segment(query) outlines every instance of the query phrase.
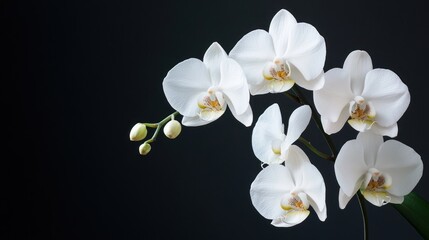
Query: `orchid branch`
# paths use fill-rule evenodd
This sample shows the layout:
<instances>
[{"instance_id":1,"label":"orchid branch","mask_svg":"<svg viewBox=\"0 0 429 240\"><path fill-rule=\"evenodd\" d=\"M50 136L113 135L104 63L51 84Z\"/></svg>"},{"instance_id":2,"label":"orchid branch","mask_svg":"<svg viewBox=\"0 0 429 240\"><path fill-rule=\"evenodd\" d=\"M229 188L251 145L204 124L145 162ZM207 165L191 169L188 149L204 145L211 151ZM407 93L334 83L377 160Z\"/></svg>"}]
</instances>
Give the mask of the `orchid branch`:
<instances>
[{"instance_id":1,"label":"orchid branch","mask_svg":"<svg viewBox=\"0 0 429 240\"><path fill-rule=\"evenodd\" d=\"M331 153L331 157L334 161L335 160L337 153L336 148L332 139L329 135L324 132L322 124L319 115L318 115L316 110L306 99L304 95L296 85L294 85L292 89L292 90L298 98L300 103L303 104L309 105L312 111L312 118L313 120L316 124L319 130L321 131L324 138L330 149Z\"/></svg>"},{"instance_id":2,"label":"orchid branch","mask_svg":"<svg viewBox=\"0 0 429 240\"><path fill-rule=\"evenodd\" d=\"M368 220L366 208L365 204L365 200L363 196L359 191L356 196L358 200L362 216L363 222L364 240L367 240L368 238Z\"/></svg>"},{"instance_id":3,"label":"orchid branch","mask_svg":"<svg viewBox=\"0 0 429 240\"><path fill-rule=\"evenodd\" d=\"M175 112L169 115L159 122L157 123L144 123L147 127L156 128L156 129L152 137L146 141L144 142L146 143L150 143L155 142L161 128L167 123L171 120L174 120L174 117L180 113L177 111L175 111Z\"/></svg>"},{"instance_id":4,"label":"orchid branch","mask_svg":"<svg viewBox=\"0 0 429 240\"><path fill-rule=\"evenodd\" d=\"M327 154L320 151L312 145L309 141L302 137L298 137L300 138L298 140L302 143L314 153L318 156L322 158L330 161L334 161L334 158L331 156Z\"/></svg>"}]
</instances>

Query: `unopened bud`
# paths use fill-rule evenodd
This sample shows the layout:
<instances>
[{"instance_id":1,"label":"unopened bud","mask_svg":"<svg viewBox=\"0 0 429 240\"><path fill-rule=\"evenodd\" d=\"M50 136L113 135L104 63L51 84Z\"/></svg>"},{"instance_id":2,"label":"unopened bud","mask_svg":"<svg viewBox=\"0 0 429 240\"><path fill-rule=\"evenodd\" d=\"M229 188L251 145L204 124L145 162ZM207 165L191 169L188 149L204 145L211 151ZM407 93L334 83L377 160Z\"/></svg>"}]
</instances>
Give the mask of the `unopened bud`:
<instances>
[{"instance_id":1,"label":"unopened bud","mask_svg":"<svg viewBox=\"0 0 429 240\"><path fill-rule=\"evenodd\" d=\"M139 141L145 138L147 134L147 130L146 125L145 125L141 123L138 123L134 125L130 132L130 140L133 141Z\"/></svg>"},{"instance_id":2,"label":"unopened bud","mask_svg":"<svg viewBox=\"0 0 429 240\"><path fill-rule=\"evenodd\" d=\"M142 155L147 155L151 150L151 146L150 144L145 142L146 143L141 144L139 148L139 153Z\"/></svg>"},{"instance_id":3,"label":"unopened bud","mask_svg":"<svg viewBox=\"0 0 429 240\"><path fill-rule=\"evenodd\" d=\"M181 124L176 120L171 120L165 125L163 130L165 135L169 138L172 139L174 139L180 134L181 130Z\"/></svg>"}]
</instances>

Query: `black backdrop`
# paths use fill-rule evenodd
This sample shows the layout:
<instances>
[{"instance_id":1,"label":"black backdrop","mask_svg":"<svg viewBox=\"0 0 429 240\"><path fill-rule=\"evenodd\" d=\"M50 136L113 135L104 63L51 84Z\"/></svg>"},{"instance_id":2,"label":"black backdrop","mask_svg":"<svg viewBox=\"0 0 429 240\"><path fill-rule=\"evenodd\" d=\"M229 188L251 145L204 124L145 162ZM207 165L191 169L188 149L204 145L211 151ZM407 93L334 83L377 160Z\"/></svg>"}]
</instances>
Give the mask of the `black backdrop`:
<instances>
[{"instance_id":1,"label":"black backdrop","mask_svg":"<svg viewBox=\"0 0 429 240\"><path fill-rule=\"evenodd\" d=\"M322 160L307 152L324 177L327 187L328 219L321 223L314 212L301 224L292 228L275 228L255 210L251 203L248 191L251 183L261 168L251 149L251 128L245 128L227 112L221 119L209 125L196 128L185 128L177 140L170 140L160 136L147 157L138 155L139 144L128 140L129 129L137 122L156 122L173 111L167 102L162 90L162 81L169 69L182 60L192 57L201 58L211 43L217 40L228 52L243 35L257 28L267 29L274 14L282 8L288 9L299 22L308 22L316 27L328 44L325 70L341 66L348 53L356 49L366 50L372 57L374 66L394 70L408 86L411 94L411 104L399 123L399 134L396 139L414 148L426 163L429 158L426 110L428 70L427 66L429 21L422 3L411 1L396 3L392 1L222 1L111 1L1 1L1 8L2 56L4 60L1 69L3 108L4 113L2 172L2 216L7 222L0 234L2 239L287 239L295 238L308 239L362 239L362 224L357 200L353 199L344 211L338 208L338 189L332 163ZM370 238L421 239L412 228L391 205L378 208L368 204ZM279 102L285 120L298 105L281 95L264 95L250 98L256 119L272 103ZM427 168L414 191L429 200L429 172ZM328 151L313 124L302 134L317 146ZM338 148L347 140L356 137L347 125L344 131L333 136Z\"/></svg>"}]
</instances>

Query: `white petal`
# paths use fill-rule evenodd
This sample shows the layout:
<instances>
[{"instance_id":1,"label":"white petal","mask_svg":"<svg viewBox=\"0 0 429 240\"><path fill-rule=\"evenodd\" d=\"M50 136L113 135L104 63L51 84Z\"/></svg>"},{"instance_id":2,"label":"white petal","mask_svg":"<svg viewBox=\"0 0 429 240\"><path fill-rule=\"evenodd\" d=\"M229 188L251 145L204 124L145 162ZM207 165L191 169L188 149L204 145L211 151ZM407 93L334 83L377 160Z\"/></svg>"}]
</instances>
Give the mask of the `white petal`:
<instances>
[{"instance_id":1,"label":"white petal","mask_svg":"<svg viewBox=\"0 0 429 240\"><path fill-rule=\"evenodd\" d=\"M233 109L230 109L235 111L237 115L241 115L248 109L250 97L249 91L245 76L239 64L234 60L230 58L225 58L221 63L221 69L220 67L221 74L221 81L219 85L220 90L223 92L230 101L228 104L229 106L233 105Z\"/></svg>"},{"instance_id":2,"label":"white petal","mask_svg":"<svg viewBox=\"0 0 429 240\"><path fill-rule=\"evenodd\" d=\"M326 51L326 47L324 39L312 25L305 23L299 23L291 30L289 41L285 55L284 54L285 59L295 66L307 80L315 79L323 71L323 67L325 63Z\"/></svg>"},{"instance_id":3,"label":"white petal","mask_svg":"<svg viewBox=\"0 0 429 240\"><path fill-rule=\"evenodd\" d=\"M244 125L247 127L251 126L251 125L253 121L253 113L250 105L248 105L247 110L243 113L239 115L237 115L235 110L233 110L233 105L231 105L230 108L231 112L235 118L239 121Z\"/></svg>"},{"instance_id":4,"label":"white petal","mask_svg":"<svg viewBox=\"0 0 429 240\"><path fill-rule=\"evenodd\" d=\"M199 109L198 106L198 102L200 94L206 92L211 85L210 75L204 63L197 59L192 58L181 62L172 68L164 79L163 84L163 89L168 102L176 110L182 115L190 117L196 116Z\"/></svg>"},{"instance_id":5,"label":"white petal","mask_svg":"<svg viewBox=\"0 0 429 240\"><path fill-rule=\"evenodd\" d=\"M364 155L364 159L367 167L370 168L375 167L375 164L378 152L380 147L383 143L383 137L379 135L374 134L370 132L367 132L363 133L359 133L356 138L356 139L363 147Z\"/></svg>"},{"instance_id":6,"label":"white petal","mask_svg":"<svg viewBox=\"0 0 429 240\"><path fill-rule=\"evenodd\" d=\"M272 148L272 144L276 142L283 142L284 138L284 132L281 114L279 106L277 104L273 104L264 111L259 117L256 123L252 133L252 146L255 156L261 161L266 163L270 163L269 161L277 157Z\"/></svg>"},{"instance_id":7,"label":"white petal","mask_svg":"<svg viewBox=\"0 0 429 240\"><path fill-rule=\"evenodd\" d=\"M391 201L391 197L385 192L367 191L362 191L362 193L366 200L367 200L374 205L380 207L390 202Z\"/></svg>"},{"instance_id":8,"label":"white petal","mask_svg":"<svg viewBox=\"0 0 429 240\"><path fill-rule=\"evenodd\" d=\"M298 176L293 172L294 179L296 183L296 187L306 193L314 202L319 210L323 210L326 206L325 199L326 190L324 180L321 174L315 166L308 162L304 162L300 168L301 174L300 173L302 179L298 180L297 178ZM298 186L298 181L301 181L299 185Z\"/></svg>"},{"instance_id":9,"label":"white petal","mask_svg":"<svg viewBox=\"0 0 429 240\"><path fill-rule=\"evenodd\" d=\"M390 196L391 198L390 203L397 204L402 204L404 200L404 196L395 196L391 194Z\"/></svg>"},{"instance_id":10,"label":"white petal","mask_svg":"<svg viewBox=\"0 0 429 240\"><path fill-rule=\"evenodd\" d=\"M251 199L252 203L258 212L264 217L268 219L274 219L282 215L284 211L281 207L281 203L282 197L286 194L288 194L293 187L293 181L288 169L282 165L276 164L274 165L270 165L263 169L257 176L251 185L250 192Z\"/></svg>"},{"instance_id":11,"label":"white petal","mask_svg":"<svg viewBox=\"0 0 429 240\"><path fill-rule=\"evenodd\" d=\"M248 83L251 85L258 85L264 81L263 74L263 70L266 64L273 61L276 55L275 54L273 42L271 35L267 32L263 30L254 30L241 38L234 47L229 54L229 56L238 62L242 67L246 75Z\"/></svg>"},{"instance_id":12,"label":"white petal","mask_svg":"<svg viewBox=\"0 0 429 240\"><path fill-rule=\"evenodd\" d=\"M304 131L308 125L311 118L311 108L307 105L303 105L293 111L289 118L288 127L285 140L285 145L289 146L295 142L301 135Z\"/></svg>"},{"instance_id":13,"label":"white petal","mask_svg":"<svg viewBox=\"0 0 429 240\"><path fill-rule=\"evenodd\" d=\"M348 203L354 195L350 196L348 196L343 192L341 188L340 187L339 194L339 205L340 209L344 209Z\"/></svg>"},{"instance_id":14,"label":"white petal","mask_svg":"<svg viewBox=\"0 0 429 240\"><path fill-rule=\"evenodd\" d=\"M410 100L410 95L407 87L395 73L386 69L374 69L367 74L365 81L365 86L362 95L366 100L371 102L374 106L377 114L375 119L379 125L386 127L393 125L399 120L409 106Z\"/></svg>"},{"instance_id":15,"label":"white petal","mask_svg":"<svg viewBox=\"0 0 429 240\"><path fill-rule=\"evenodd\" d=\"M264 88L269 90L270 93L279 93L284 92L292 88L295 83L294 81L282 81L272 80L270 81L265 81L264 83L265 87Z\"/></svg>"},{"instance_id":16,"label":"white petal","mask_svg":"<svg viewBox=\"0 0 429 240\"><path fill-rule=\"evenodd\" d=\"M412 190L417 184L422 176L423 170L423 164L420 155L414 151L414 149L402 143L395 140L389 140L382 144L379 150L375 166L378 170L389 175L392 179L392 186L386 190L390 193L397 196L404 196L411 192Z\"/></svg>"},{"instance_id":17,"label":"white petal","mask_svg":"<svg viewBox=\"0 0 429 240\"><path fill-rule=\"evenodd\" d=\"M272 92L270 86L266 84L265 80L260 83L256 85L249 85L249 90L252 96L253 95L260 95Z\"/></svg>"},{"instance_id":18,"label":"white petal","mask_svg":"<svg viewBox=\"0 0 429 240\"><path fill-rule=\"evenodd\" d=\"M291 78L295 81L297 85L307 90L309 90L313 91L322 89L325 83L325 79L323 70L316 78L309 80L305 79L299 70L292 64L290 64L291 70Z\"/></svg>"},{"instance_id":19,"label":"white petal","mask_svg":"<svg viewBox=\"0 0 429 240\"><path fill-rule=\"evenodd\" d=\"M210 121L204 120L199 117L200 116L189 117L183 116L182 120L182 124L185 126L192 127L205 125L210 123L217 119L213 119Z\"/></svg>"},{"instance_id":20,"label":"white petal","mask_svg":"<svg viewBox=\"0 0 429 240\"><path fill-rule=\"evenodd\" d=\"M291 171L293 176L294 176L296 186L297 185L303 185L302 182L303 181L302 176L302 170L299 169L303 166L303 163L310 163L310 161L308 157L303 150L299 147L295 145L291 145L285 153L285 161L286 159L285 166L288 167Z\"/></svg>"},{"instance_id":21,"label":"white petal","mask_svg":"<svg viewBox=\"0 0 429 240\"><path fill-rule=\"evenodd\" d=\"M272 36L274 44L275 50L277 56L283 56L286 51L288 44L290 34L292 29L296 26L297 22L293 15L285 9L281 9L273 18L270 24L269 30L269 34Z\"/></svg>"},{"instance_id":22,"label":"white petal","mask_svg":"<svg viewBox=\"0 0 429 240\"><path fill-rule=\"evenodd\" d=\"M277 224L273 220L272 225L279 227L287 227L294 226L302 222L309 216L310 212L311 211L305 210L301 210L303 211L290 211L283 216L281 220L281 222L285 223L285 225L281 224Z\"/></svg>"},{"instance_id":23,"label":"white petal","mask_svg":"<svg viewBox=\"0 0 429 240\"><path fill-rule=\"evenodd\" d=\"M286 223L283 221L283 217L279 217L274 219L273 219L271 223L273 226L278 227L291 227L297 224L292 224Z\"/></svg>"},{"instance_id":24,"label":"white petal","mask_svg":"<svg viewBox=\"0 0 429 240\"><path fill-rule=\"evenodd\" d=\"M336 177L341 189L343 190L345 194L349 196L353 196L357 191L360 186L361 182L361 177L367 172L368 168L364 160L364 150L362 146L359 141L355 140L348 140L342 147L338 155L334 165L335 173Z\"/></svg>"},{"instance_id":25,"label":"white petal","mask_svg":"<svg viewBox=\"0 0 429 240\"><path fill-rule=\"evenodd\" d=\"M342 129L345 123L349 117L350 116L347 108L344 108L340 115L339 119L335 122L331 122L325 118L326 117L321 116L321 120L322 124L324 130L328 135L336 133Z\"/></svg>"},{"instance_id":26,"label":"white petal","mask_svg":"<svg viewBox=\"0 0 429 240\"><path fill-rule=\"evenodd\" d=\"M351 127L355 129L356 131L360 132L364 132L369 131L374 123L373 121L366 120L353 119L349 119L347 122L349 123Z\"/></svg>"},{"instance_id":27,"label":"white petal","mask_svg":"<svg viewBox=\"0 0 429 240\"><path fill-rule=\"evenodd\" d=\"M325 78L325 83L322 89L313 92L314 103L317 110L321 116L325 118L331 122L335 122L339 120L340 115L344 109L354 97L350 87L350 78L346 71L338 68L334 68L326 72L324 76Z\"/></svg>"},{"instance_id":28,"label":"white petal","mask_svg":"<svg viewBox=\"0 0 429 240\"><path fill-rule=\"evenodd\" d=\"M364 87L364 83L365 77L368 72L373 69L372 61L368 53L364 51L360 50L355 50L348 55L344 63L343 68L350 76L351 80L351 88L355 95L357 96L361 95Z\"/></svg>"},{"instance_id":29,"label":"white petal","mask_svg":"<svg viewBox=\"0 0 429 240\"><path fill-rule=\"evenodd\" d=\"M216 42L215 42L211 44L211 45L207 50L204 55L203 61L209 70L212 82L212 86L215 86L219 84L220 78L220 66L222 61L227 58L227 55L223 48Z\"/></svg>"},{"instance_id":30,"label":"white petal","mask_svg":"<svg viewBox=\"0 0 429 240\"><path fill-rule=\"evenodd\" d=\"M325 221L327 217L327 210L326 203L323 209L319 209L316 203L310 198L309 199L310 205L311 205L318 216L318 217L320 220L321 221Z\"/></svg>"},{"instance_id":31,"label":"white petal","mask_svg":"<svg viewBox=\"0 0 429 240\"><path fill-rule=\"evenodd\" d=\"M378 135L387 136L391 137L392 138L397 136L398 132L398 125L396 124L393 125L388 127L382 127L376 123L372 125L371 130L374 133Z\"/></svg>"}]
</instances>

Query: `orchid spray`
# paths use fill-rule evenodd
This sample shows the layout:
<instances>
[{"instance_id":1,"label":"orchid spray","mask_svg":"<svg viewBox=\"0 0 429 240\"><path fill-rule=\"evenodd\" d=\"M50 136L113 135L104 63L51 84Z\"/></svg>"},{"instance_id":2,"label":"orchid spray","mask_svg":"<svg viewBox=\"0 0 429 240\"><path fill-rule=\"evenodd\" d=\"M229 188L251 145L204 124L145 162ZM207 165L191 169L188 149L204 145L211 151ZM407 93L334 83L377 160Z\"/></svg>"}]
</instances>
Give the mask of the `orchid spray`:
<instances>
[{"instance_id":1,"label":"orchid spray","mask_svg":"<svg viewBox=\"0 0 429 240\"><path fill-rule=\"evenodd\" d=\"M275 227L291 227L302 223L313 210L321 221L325 221L329 212L326 206L326 186L322 174L311 162L305 151L294 143L300 143L320 158L332 162L339 188L338 207L344 210L352 197L356 196L361 207L364 224L364 239L369 238L365 200L378 207L388 204L395 204L397 209L416 229L425 238L429 238L429 206L427 202L412 192L422 176L423 162L420 155L410 147L394 139L384 141L384 137L396 138L399 130L397 122L405 112L410 102L410 94L407 87L395 72L388 69L374 68L369 54L363 50L352 51L346 58L342 67L324 71L326 52L325 40L311 24L300 22L287 10L282 9L274 15L267 31L262 29L251 31L241 38L228 54L219 43L215 42L209 46L202 59L192 58L181 61L167 73L162 84L165 95L174 112L157 123L137 123L130 131L130 141L144 141L150 129L154 129L153 135L141 144L139 150L141 155L148 155L161 129L170 140L176 138L182 130L181 126L194 127L210 124L228 111L244 126L251 127L253 122L253 113L250 104L250 96L265 94L282 94L301 104L289 117L287 127L283 123L280 104L274 103L259 116L253 128L251 141L255 158L261 163L262 169L256 176L250 187L250 199L255 209ZM320 151L301 135L309 124L312 118L330 150L330 154ZM340 131L347 122L357 132L338 151L330 135ZM314 103L307 100L302 90L312 91ZM175 118L182 116L181 124Z\"/></svg>"}]
</instances>

